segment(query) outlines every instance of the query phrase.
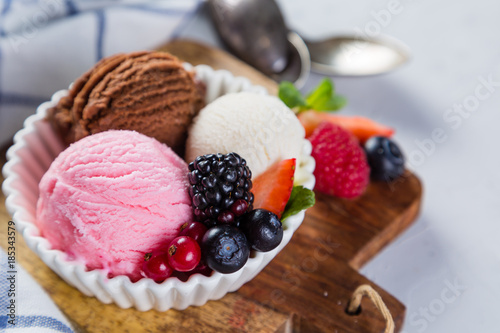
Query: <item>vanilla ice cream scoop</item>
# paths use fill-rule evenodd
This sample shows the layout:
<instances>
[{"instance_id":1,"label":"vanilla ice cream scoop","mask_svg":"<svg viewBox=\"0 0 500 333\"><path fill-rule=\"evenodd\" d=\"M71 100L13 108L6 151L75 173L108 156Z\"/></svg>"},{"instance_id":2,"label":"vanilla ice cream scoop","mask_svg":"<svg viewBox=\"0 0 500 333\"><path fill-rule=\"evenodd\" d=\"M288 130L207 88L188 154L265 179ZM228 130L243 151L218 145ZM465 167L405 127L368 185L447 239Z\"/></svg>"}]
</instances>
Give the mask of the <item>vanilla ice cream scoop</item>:
<instances>
[{"instance_id":1,"label":"vanilla ice cream scoop","mask_svg":"<svg viewBox=\"0 0 500 333\"><path fill-rule=\"evenodd\" d=\"M247 92L226 94L206 106L195 119L189 130L186 148L186 161L190 162L200 155L215 153L223 153L236 152L245 159L255 177L263 172L276 161L284 159L296 158L299 166L305 131L292 110L276 97Z\"/></svg>"}]
</instances>

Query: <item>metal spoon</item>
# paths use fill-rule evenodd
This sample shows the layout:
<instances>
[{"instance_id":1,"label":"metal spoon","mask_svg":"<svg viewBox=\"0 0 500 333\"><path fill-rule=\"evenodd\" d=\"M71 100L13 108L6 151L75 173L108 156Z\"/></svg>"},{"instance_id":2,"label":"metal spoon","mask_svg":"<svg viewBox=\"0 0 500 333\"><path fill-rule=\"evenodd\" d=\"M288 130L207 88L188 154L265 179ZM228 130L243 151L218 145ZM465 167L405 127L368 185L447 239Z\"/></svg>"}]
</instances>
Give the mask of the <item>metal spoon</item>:
<instances>
[{"instance_id":1,"label":"metal spoon","mask_svg":"<svg viewBox=\"0 0 500 333\"><path fill-rule=\"evenodd\" d=\"M208 0L209 9L215 25L222 39L232 52L243 60L278 82L285 80L293 82L300 89L305 83L309 75L311 67L311 62L308 48L299 35L287 29L281 12L275 1L263 0Z\"/></svg>"},{"instance_id":2,"label":"metal spoon","mask_svg":"<svg viewBox=\"0 0 500 333\"><path fill-rule=\"evenodd\" d=\"M311 60L308 48L302 38L297 33L290 31L287 35L288 46L290 51L287 64L284 70L277 73L273 73L269 75L275 82L288 81L293 82L298 89L302 88L305 84L311 70Z\"/></svg>"},{"instance_id":3,"label":"metal spoon","mask_svg":"<svg viewBox=\"0 0 500 333\"><path fill-rule=\"evenodd\" d=\"M208 0L210 11L216 27L222 39L237 56L266 74L278 73L284 70L288 64L290 47L287 41L288 28L287 29L279 8L274 1L264 0Z\"/></svg>"},{"instance_id":4,"label":"metal spoon","mask_svg":"<svg viewBox=\"0 0 500 333\"><path fill-rule=\"evenodd\" d=\"M379 36L376 38L365 38L350 36L336 36L324 40L313 42L309 41L305 41L310 53L312 65L312 70L319 73L329 75L354 76L376 75L391 71L405 63L409 58L409 51L402 43L388 36Z\"/></svg>"},{"instance_id":5,"label":"metal spoon","mask_svg":"<svg viewBox=\"0 0 500 333\"><path fill-rule=\"evenodd\" d=\"M394 69L408 60L408 52L401 44L387 37L382 37L371 39L349 36L340 36L316 42L303 41L298 35L289 33L278 5L274 0L208 0L212 16L216 27L223 40L235 54L248 63L265 73L280 81L284 79L294 82L297 86L304 83L307 78L310 65L314 71L322 74L352 76L380 74ZM300 68L296 66L306 66Z\"/></svg>"}]
</instances>

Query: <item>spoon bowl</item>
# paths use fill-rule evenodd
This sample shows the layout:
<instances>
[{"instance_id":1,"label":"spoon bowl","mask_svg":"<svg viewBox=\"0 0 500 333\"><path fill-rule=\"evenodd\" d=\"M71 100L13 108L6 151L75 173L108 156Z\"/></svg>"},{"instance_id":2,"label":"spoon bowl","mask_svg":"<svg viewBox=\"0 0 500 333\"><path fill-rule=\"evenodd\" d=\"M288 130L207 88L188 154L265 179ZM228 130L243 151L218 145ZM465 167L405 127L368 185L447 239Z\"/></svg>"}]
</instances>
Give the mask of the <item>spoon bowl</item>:
<instances>
[{"instance_id":1,"label":"spoon bowl","mask_svg":"<svg viewBox=\"0 0 500 333\"><path fill-rule=\"evenodd\" d=\"M279 7L274 1L266 0L208 0L208 5L216 28L225 44L239 57L265 74L269 75L283 71L287 67L290 50L287 29Z\"/></svg>"},{"instance_id":2,"label":"spoon bowl","mask_svg":"<svg viewBox=\"0 0 500 333\"><path fill-rule=\"evenodd\" d=\"M409 51L403 44L390 37L382 36L375 38L359 38L352 36L345 35L343 36L338 36L315 42L305 41L310 53L312 70L319 73L329 75L352 76L359 76L374 75L388 72L397 68L406 62L409 58Z\"/></svg>"},{"instance_id":3,"label":"spoon bowl","mask_svg":"<svg viewBox=\"0 0 500 333\"><path fill-rule=\"evenodd\" d=\"M288 44L290 51L287 65L283 71L271 74L270 77L277 82L286 81L293 82L297 89L302 88L305 84L311 70L311 60L308 48L303 39L296 33L290 31L287 36Z\"/></svg>"}]
</instances>

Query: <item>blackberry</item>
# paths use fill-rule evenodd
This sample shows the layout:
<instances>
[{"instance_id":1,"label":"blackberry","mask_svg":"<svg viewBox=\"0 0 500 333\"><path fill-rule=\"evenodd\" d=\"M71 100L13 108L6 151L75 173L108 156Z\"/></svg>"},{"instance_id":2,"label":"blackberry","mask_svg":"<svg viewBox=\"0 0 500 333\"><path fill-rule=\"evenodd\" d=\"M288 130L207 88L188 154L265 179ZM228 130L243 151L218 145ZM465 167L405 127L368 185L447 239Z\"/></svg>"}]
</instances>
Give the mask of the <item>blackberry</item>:
<instances>
[{"instance_id":1,"label":"blackberry","mask_svg":"<svg viewBox=\"0 0 500 333\"><path fill-rule=\"evenodd\" d=\"M212 227L221 224L233 224L236 218L252 208L254 197L250 191L252 187L251 172L247 165L245 160L236 153L232 152L225 155L221 153L198 156L194 161L189 164L189 172L188 177L190 184L189 194L191 196L195 220L202 222L208 227ZM243 207L242 200L247 203L245 210L240 208Z\"/></svg>"}]
</instances>

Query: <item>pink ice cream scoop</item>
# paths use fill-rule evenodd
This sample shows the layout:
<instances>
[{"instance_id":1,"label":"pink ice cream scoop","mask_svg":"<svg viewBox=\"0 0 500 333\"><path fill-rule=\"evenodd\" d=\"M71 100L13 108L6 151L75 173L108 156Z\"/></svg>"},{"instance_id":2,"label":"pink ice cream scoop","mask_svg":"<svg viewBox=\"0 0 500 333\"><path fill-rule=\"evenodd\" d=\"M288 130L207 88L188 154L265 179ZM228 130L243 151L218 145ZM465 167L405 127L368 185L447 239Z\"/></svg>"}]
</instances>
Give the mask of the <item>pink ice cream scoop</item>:
<instances>
[{"instance_id":1,"label":"pink ice cream scoop","mask_svg":"<svg viewBox=\"0 0 500 333\"><path fill-rule=\"evenodd\" d=\"M192 211L190 197L188 193L187 164L168 147L154 139L132 131L121 131L113 130L88 136L72 144L55 159L39 184L40 194L37 206L37 224L43 234L49 241L54 249L58 249L68 254L70 259L79 260L85 263L88 269L105 269L110 276L127 275L133 282L141 278L141 267L145 254L167 246L170 241L176 237L182 224L192 220Z\"/></svg>"}]
</instances>

